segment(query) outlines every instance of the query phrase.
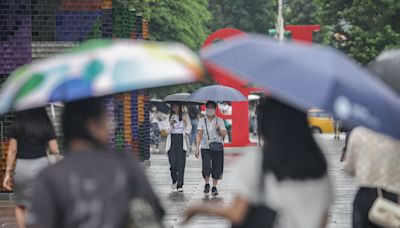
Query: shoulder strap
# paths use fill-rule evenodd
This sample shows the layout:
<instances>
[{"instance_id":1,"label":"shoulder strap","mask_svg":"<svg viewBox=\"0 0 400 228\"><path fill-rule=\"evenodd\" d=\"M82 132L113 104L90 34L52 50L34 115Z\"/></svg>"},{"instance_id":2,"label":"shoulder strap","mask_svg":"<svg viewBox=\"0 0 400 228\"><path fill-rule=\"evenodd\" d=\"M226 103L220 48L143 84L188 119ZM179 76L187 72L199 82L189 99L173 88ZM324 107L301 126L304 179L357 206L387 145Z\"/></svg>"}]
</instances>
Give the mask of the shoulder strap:
<instances>
[{"instance_id":1,"label":"shoulder strap","mask_svg":"<svg viewBox=\"0 0 400 228\"><path fill-rule=\"evenodd\" d=\"M153 122L153 121L156 117L157 113L154 113L153 117L150 121L150 123Z\"/></svg>"},{"instance_id":2,"label":"shoulder strap","mask_svg":"<svg viewBox=\"0 0 400 228\"><path fill-rule=\"evenodd\" d=\"M206 131L207 132L208 140L210 140L209 133L208 132L207 121L207 117L204 118Z\"/></svg>"}]
</instances>

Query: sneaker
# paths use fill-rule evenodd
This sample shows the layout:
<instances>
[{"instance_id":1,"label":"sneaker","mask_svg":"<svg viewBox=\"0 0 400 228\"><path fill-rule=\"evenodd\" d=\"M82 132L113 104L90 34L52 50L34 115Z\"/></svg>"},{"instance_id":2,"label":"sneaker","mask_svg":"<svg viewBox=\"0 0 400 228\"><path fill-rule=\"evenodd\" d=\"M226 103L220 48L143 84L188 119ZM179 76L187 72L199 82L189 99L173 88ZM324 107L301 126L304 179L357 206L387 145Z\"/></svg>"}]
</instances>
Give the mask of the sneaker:
<instances>
[{"instance_id":1,"label":"sneaker","mask_svg":"<svg viewBox=\"0 0 400 228\"><path fill-rule=\"evenodd\" d=\"M213 187L211 191L212 193L210 194L214 195L218 195L218 191L216 187Z\"/></svg>"},{"instance_id":2,"label":"sneaker","mask_svg":"<svg viewBox=\"0 0 400 228\"><path fill-rule=\"evenodd\" d=\"M184 192L183 188L181 187L176 190L179 192Z\"/></svg>"},{"instance_id":3,"label":"sneaker","mask_svg":"<svg viewBox=\"0 0 400 228\"><path fill-rule=\"evenodd\" d=\"M177 190L177 183L173 183L172 185L171 183L171 190L174 192L178 191Z\"/></svg>"},{"instance_id":4,"label":"sneaker","mask_svg":"<svg viewBox=\"0 0 400 228\"><path fill-rule=\"evenodd\" d=\"M204 194L209 194L210 190L210 185L208 184L206 184L204 188Z\"/></svg>"}]
</instances>

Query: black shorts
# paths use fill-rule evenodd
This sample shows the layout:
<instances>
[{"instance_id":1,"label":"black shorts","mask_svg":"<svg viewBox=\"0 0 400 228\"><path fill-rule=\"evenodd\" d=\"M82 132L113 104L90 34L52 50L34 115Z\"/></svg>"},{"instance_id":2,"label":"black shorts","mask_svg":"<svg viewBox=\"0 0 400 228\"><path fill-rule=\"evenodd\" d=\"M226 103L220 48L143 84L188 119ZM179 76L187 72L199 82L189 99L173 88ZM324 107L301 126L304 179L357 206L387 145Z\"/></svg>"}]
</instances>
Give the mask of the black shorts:
<instances>
[{"instance_id":1,"label":"black shorts","mask_svg":"<svg viewBox=\"0 0 400 228\"><path fill-rule=\"evenodd\" d=\"M224 162L224 152L222 151L217 152L215 151L211 151L208 149L201 149L202 163L202 174L204 178L212 176L213 179L218 179L216 180L222 179L223 170Z\"/></svg>"}]
</instances>

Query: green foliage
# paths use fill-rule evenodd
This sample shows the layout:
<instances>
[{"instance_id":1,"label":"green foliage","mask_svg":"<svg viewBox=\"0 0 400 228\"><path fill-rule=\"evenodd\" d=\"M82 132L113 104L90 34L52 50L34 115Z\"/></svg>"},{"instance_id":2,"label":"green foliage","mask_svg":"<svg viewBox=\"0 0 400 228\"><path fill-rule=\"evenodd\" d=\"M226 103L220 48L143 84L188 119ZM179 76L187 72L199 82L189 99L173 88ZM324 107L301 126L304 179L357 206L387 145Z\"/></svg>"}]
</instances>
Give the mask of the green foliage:
<instances>
[{"instance_id":1,"label":"green foliage","mask_svg":"<svg viewBox=\"0 0 400 228\"><path fill-rule=\"evenodd\" d=\"M367 64L375 58L378 54L384 50L396 47L400 47L400 1L396 0L318 0L321 10L319 16L324 27L324 39L325 43L342 50L363 64Z\"/></svg>"},{"instance_id":2,"label":"green foliage","mask_svg":"<svg viewBox=\"0 0 400 228\"><path fill-rule=\"evenodd\" d=\"M149 20L152 14L152 9L149 4L158 0L128 0L128 2L127 4L130 10L136 11L138 15L144 16L142 17Z\"/></svg>"},{"instance_id":3,"label":"green foliage","mask_svg":"<svg viewBox=\"0 0 400 228\"><path fill-rule=\"evenodd\" d=\"M242 0L209 0L209 9L214 17L209 24L209 28L213 31L223 28L230 27L239 29L248 32L255 32L265 34L269 31L267 30L275 27L277 4L275 0L254 0L250 1Z\"/></svg>"},{"instance_id":4,"label":"green foliage","mask_svg":"<svg viewBox=\"0 0 400 228\"><path fill-rule=\"evenodd\" d=\"M317 4L314 0L288 0L284 2L283 14L284 16L285 24L290 25L304 25L317 24L319 23L318 14L319 7Z\"/></svg>"},{"instance_id":5,"label":"green foliage","mask_svg":"<svg viewBox=\"0 0 400 228\"><path fill-rule=\"evenodd\" d=\"M151 9L151 14L149 18L149 30L151 40L174 41L182 42L193 49L199 48L208 34L207 24L211 16L210 12L207 10L208 0L155 0L153 1L147 1L150 9Z\"/></svg>"}]
</instances>

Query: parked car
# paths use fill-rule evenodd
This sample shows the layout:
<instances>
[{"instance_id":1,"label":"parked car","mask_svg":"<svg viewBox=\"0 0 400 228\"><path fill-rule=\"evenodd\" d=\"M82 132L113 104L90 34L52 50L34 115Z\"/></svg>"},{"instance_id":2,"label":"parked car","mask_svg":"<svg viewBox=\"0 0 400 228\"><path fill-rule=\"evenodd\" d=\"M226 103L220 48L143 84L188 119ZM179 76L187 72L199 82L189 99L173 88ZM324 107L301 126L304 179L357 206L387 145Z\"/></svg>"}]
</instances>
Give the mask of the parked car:
<instances>
[{"instance_id":1,"label":"parked car","mask_svg":"<svg viewBox=\"0 0 400 228\"><path fill-rule=\"evenodd\" d=\"M334 133L334 120L332 116L329 112L323 110L317 109L312 109L308 111L308 119L310 128L313 133Z\"/></svg>"}]
</instances>

